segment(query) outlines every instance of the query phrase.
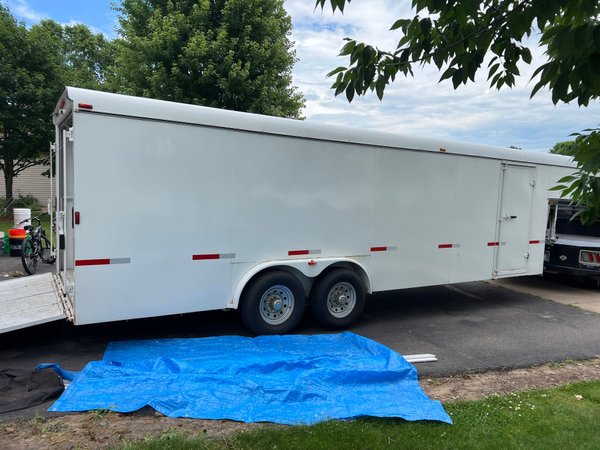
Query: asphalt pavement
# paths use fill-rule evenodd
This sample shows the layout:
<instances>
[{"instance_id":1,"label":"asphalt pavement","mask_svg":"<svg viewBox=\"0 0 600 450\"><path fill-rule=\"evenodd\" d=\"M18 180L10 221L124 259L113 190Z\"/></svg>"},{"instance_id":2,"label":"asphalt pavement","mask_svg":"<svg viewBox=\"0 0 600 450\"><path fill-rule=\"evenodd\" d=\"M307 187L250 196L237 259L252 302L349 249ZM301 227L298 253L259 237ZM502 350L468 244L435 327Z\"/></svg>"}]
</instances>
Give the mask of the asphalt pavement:
<instances>
[{"instance_id":1,"label":"asphalt pavement","mask_svg":"<svg viewBox=\"0 0 600 450\"><path fill-rule=\"evenodd\" d=\"M20 256L12 256L4 254L0 256L0 281L27 275L23 268L22 261ZM54 264L47 264L40 261L39 260L36 273L46 273L55 271L55 267Z\"/></svg>"},{"instance_id":2,"label":"asphalt pavement","mask_svg":"<svg viewBox=\"0 0 600 450\"><path fill-rule=\"evenodd\" d=\"M442 376L473 371L522 367L571 359L583 359L600 355L600 314L485 282L474 282L455 285L429 287L382 293L371 296L362 319L350 331L375 340L402 354L432 353L438 356L438 362L416 364L420 377ZM248 335L235 311L226 312L219 311L76 327L62 321L0 335L0 364L2 368L32 368L43 362L58 362L67 370L81 370L87 362L101 359L108 342L118 340L151 339L178 337L202 337L222 335ZM48 405L0 416L0 422L44 414ZM312 324L308 316L296 331L304 335L326 332ZM600 296L599 291L591 290L585 295Z\"/></svg>"}]
</instances>

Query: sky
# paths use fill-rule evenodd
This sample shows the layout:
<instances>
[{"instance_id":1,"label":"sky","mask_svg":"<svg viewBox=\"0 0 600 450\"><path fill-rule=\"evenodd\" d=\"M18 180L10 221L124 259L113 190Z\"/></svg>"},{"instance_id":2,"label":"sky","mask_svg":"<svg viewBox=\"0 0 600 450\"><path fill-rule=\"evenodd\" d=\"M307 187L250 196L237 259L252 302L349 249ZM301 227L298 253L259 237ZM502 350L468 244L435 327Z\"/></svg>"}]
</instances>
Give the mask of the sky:
<instances>
[{"instance_id":1,"label":"sky","mask_svg":"<svg viewBox=\"0 0 600 450\"><path fill-rule=\"evenodd\" d=\"M385 130L413 136L425 136L505 147L514 146L528 150L546 152L557 142L572 139L569 134L600 125L600 102L592 104L586 108L571 104L553 105L548 91L541 91L532 99L528 98L535 83L529 81L536 67L545 62L543 50L537 46L537 36L533 35L529 44L534 57L533 64L520 66L521 75L513 89L491 90L486 79L487 70L483 70L472 83L454 90L450 81L438 82L440 75L435 66L415 70L415 77L405 78L399 76L394 84L388 86L383 101L379 101L374 94L355 99L349 105L343 94L336 98L330 87L333 80L326 78L326 74L335 67L348 64L346 57L336 57L344 43L343 38L348 37L367 42L384 50L393 50L400 36L399 32L392 32L388 30L398 17L411 18L410 0L353 0L343 14L333 13L329 7L322 11L314 8L315 0L285 0L285 6L292 19L293 25L292 39L298 60L293 69L293 82L306 97L306 106L302 114L310 121L376 130ZM48 17L64 24L85 23L95 32L102 32L109 38L116 38L117 13L111 9L111 0L0 0L4 4L8 6L15 17L30 25Z\"/></svg>"}]
</instances>

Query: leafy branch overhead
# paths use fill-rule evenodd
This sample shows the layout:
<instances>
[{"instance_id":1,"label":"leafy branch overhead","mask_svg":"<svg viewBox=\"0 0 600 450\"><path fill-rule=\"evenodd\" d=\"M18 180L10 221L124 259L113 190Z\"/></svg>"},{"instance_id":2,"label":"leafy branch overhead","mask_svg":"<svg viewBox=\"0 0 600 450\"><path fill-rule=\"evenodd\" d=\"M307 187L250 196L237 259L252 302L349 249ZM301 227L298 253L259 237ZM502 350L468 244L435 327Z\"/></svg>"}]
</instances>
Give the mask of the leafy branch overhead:
<instances>
[{"instance_id":1,"label":"leafy branch overhead","mask_svg":"<svg viewBox=\"0 0 600 450\"><path fill-rule=\"evenodd\" d=\"M386 51L348 37L339 55L348 58L348 64L332 70L327 76L336 77L332 87L337 95L344 93L350 102L358 95L364 95L371 90L381 100L387 87L398 75L413 76L413 66L435 65L441 73L440 81L451 80L454 88L474 80L478 71L485 71L490 87L499 89L505 86L512 87L520 75L519 64L531 64L532 56L527 44L537 37L539 46L545 48L547 60L534 71L531 97L542 89L549 89L553 104L573 102L586 107L600 95L600 2L588 0L412 0L412 6L416 13L415 17L395 20L390 29L401 34L395 49ZM587 204L590 210L583 216L591 221L600 215L600 182L596 175L600 168L600 129L592 128L577 137L575 146L567 152L578 163L579 173L571 180L565 180L564 193L577 202ZM316 6L323 8L328 2L333 10L343 12L350 0L316 0Z\"/></svg>"},{"instance_id":2,"label":"leafy branch overhead","mask_svg":"<svg viewBox=\"0 0 600 450\"><path fill-rule=\"evenodd\" d=\"M537 69L536 73L540 78L533 88L532 95L545 86L551 90L553 103L576 101L581 105L586 105L600 94L600 2L574 0L449 0L413 0L412 4L417 13L412 19L397 19L391 27L392 32L398 30L402 33L395 50L385 51L368 44L348 38L339 55L349 57L348 67L339 67L328 74L336 77L333 87L338 95L345 91L348 100L373 90L381 100L387 85L394 81L398 74L413 75L413 65L434 64L442 73L440 80L451 79L454 88L474 80L476 73L481 69L486 55L490 54L491 58L487 65L487 76L491 87L513 86L520 73L518 66L520 62L528 64L532 61L531 51L524 43L536 28L542 31L538 42L547 49L548 61ZM343 10L349 0L329 0L333 10ZM328 0L316 0L317 6L324 7Z\"/></svg>"}]
</instances>

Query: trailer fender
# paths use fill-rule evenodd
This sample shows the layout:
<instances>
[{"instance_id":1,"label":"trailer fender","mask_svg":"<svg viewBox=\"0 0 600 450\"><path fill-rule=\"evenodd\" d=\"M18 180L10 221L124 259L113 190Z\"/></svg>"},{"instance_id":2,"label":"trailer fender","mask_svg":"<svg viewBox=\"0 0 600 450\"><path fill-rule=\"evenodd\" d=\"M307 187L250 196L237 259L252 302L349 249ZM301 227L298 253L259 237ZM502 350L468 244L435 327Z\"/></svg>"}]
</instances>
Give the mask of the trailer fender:
<instances>
[{"instance_id":1,"label":"trailer fender","mask_svg":"<svg viewBox=\"0 0 600 450\"><path fill-rule=\"evenodd\" d=\"M351 258L330 258L314 259L302 258L304 259L280 260L268 261L256 265L246 272L237 283L228 307L237 309L243 291L247 284L257 275L267 270L275 268L288 271L296 276L304 286L307 296L315 279L323 272L327 269L333 266L346 267L356 271L361 277L368 293L372 293L371 282L368 272L363 264Z\"/></svg>"}]
</instances>

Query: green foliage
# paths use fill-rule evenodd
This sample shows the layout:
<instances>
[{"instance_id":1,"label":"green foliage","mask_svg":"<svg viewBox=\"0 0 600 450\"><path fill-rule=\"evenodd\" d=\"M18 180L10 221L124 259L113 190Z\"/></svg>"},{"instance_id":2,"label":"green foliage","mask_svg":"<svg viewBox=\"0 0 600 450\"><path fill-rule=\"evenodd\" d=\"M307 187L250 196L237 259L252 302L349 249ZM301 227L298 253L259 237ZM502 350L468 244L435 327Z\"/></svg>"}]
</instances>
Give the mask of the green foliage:
<instances>
[{"instance_id":1,"label":"green foliage","mask_svg":"<svg viewBox=\"0 0 600 450\"><path fill-rule=\"evenodd\" d=\"M52 110L57 99L65 85L98 90L110 90L108 82L114 78L113 74L115 54L115 46L100 33L96 34L92 33L86 25L80 24L63 26L52 20L44 20L28 29L29 37L38 42L43 42L53 63L55 81L59 84L52 87L55 94L52 100Z\"/></svg>"},{"instance_id":2,"label":"green foliage","mask_svg":"<svg viewBox=\"0 0 600 450\"><path fill-rule=\"evenodd\" d=\"M600 170L600 128L583 130L589 134L575 133L576 138L573 146L569 148L565 148L565 154L572 157L577 161L578 167L578 171L572 175L566 176L558 180L558 185L553 190L561 191L561 198L571 198L575 204L586 206L586 208L576 214L584 224L593 224L600 216L600 177L597 175Z\"/></svg>"},{"instance_id":3,"label":"green foliage","mask_svg":"<svg viewBox=\"0 0 600 450\"><path fill-rule=\"evenodd\" d=\"M0 216L3 216L8 208L10 206L14 208L28 208L32 210L32 213L37 212L41 212L42 208L37 198L31 195L20 195L13 199L12 205L9 205L6 200L6 198L0 197Z\"/></svg>"},{"instance_id":4,"label":"green foliage","mask_svg":"<svg viewBox=\"0 0 600 450\"><path fill-rule=\"evenodd\" d=\"M416 14L413 18L396 20L390 28L394 31L401 31L401 36L394 50L384 51L367 44L348 38L339 55L348 57L348 66L337 67L327 75L336 77L332 87L337 95L344 93L350 103L355 96L374 91L381 101L385 89L399 74L413 76L413 65L434 64L442 73L439 81L450 79L454 88L475 80L475 76L481 69L486 55L491 56L487 68L487 78L491 88L512 87L520 73L518 64L531 64L532 54L523 42L539 29L539 45L545 47L548 60L536 69L533 79L538 79L532 90L531 97L542 89L549 89L553 103L577 101L579 106L586 106L600 95L600 2L587 0L411 0ZM575 202L589 206L589 210L581 215L583 220L594 222L600 212L600 180L596 176L600 163L597 143L600 139L600 129L590 129L576 138L576 147L566 153L574 157L580 169L576 178L580 184L566 186L562 194L572 196ZM316 6L323 8L328 2L334 11L341 10L352 0L316 0Z\"/></svg>"},{"instance_id":5,"label":"green foliage","mask_svg":"<svg viewBox=\"0 0 600 450\"><path fill-rule=\"evenodd\" d=\"M353 449L438 449L442 448L499 449L600 448L600 442L598 406L600 402L600 381L578 383L551 390L535 391L490 398L479 401L450 403L445 407L455 422L454 426L430 422L409 422L391 419L362 419L350 421L331 421L313 426L267 427L237 435L231 440L208 440L201 437L187 438L178 433L126 444L125 449L156 449L160 448L181 449L295 449L302 448L314 450Z\"/></svg>"},{"instance_id":6,"label":"green foliage","mask_svg":"<svg viewBox=\"0 0 600 450\"><path fill-rule=\"evenodd\" d=\"M53 138L53 128L48 117L65 85L75 84L79 86L99 89L105 85L105 69L112 67L112 49L101 34L93 35L85 25L63 26L51 20L45 20L27 29L25 24L17 22L6 6L0 5L0 169L4 174L7 197L11 199L13 178L27 168L44 162L47 157L49 143Z\"/></svg>"},{"instance_id":7,"label":"green foliage","mask_svg":"<svg viewBox=\"0 0 600 450\"><path fill-rule=\"evenodd\" d=\"M14 199L13 208L27 208L31 209L32 213L41 212L42 208L37 198L31 195L20 195Z\"/></svg>"},{"instance_id":8,"label":"green foliage","mask_svg":"<svg viewBox=\"0 0 600 450\"><path fill-rule=\"evenodd\" d=\"M291 68L296 60L290 39L291 20L284 9L282 0L123 0L117 9L120 14L120 33L122 38L117 40L116 84L125 93L180 102L286 117L299 117L304 98L291 85Z\"/></svg>"},{"instance_id":9,"label":"green foliage","mask_svg":"<svg viewBox=\"0 0 600 450\"><path fill-rule=\"evenodd\" d=\"M52 134L52 127L48 126L48 116L60 91L61 80L58 69L60 65L52 42L45 31L38 28L28 31L24 24L17 23L6 7L0 3L0 81L0 168L4 173L6 178L11 180L21 171L34 164L36 159L47 150Z\"/></svg>"},{"instance_id":10,"label":"green foliage","mask_svg":"<svg viewBox=\"0 0 600 450\"><path fill-rule=\"evenodd\" d=\"M600 3L580 0L535 0L525 1L503 0L454 0L450 1L428 0L413 0L412 4L417 14L411 19L399 19L394 22L390 29L400 31L402 35L394 51L383 51L365 43L359 43L349 37L339 56L349 56L349 66L336 68L329 76L337 75L333 87L337 94L345 91L350 102L354 94L362 95L371 90L381 99L385 88L398 74L413 75L413 66L433 63L442 73L440 80L451 79L454 88L473 80L481 68L486 54L492 56L488 64L488 78L491 87L514 86L515 78L520 76L519 63L531 64L531 52L523 43L537 26L542 32L539 43L546 47L549 61L537 69L540 79L533 89L532 95L544 86L551 90L553 103L577 100L580 105L586 105L600 94ZM329 0L333 10L343 10L346 0ZM316 5L323 8L328 0L316 0Z\"/></svg>"},{"instance_id":11,"label":"green foliage","mask_svg":"<svg viewBox=\"0 0 600 450\"><path fill-rule=\"evenodd\" d=\"M562 141L564 142L559 142L554 145L550 150L550 154L570 155L570 153L574 147L575 145L575 141Z\"/></svg>"}]
</instances>

